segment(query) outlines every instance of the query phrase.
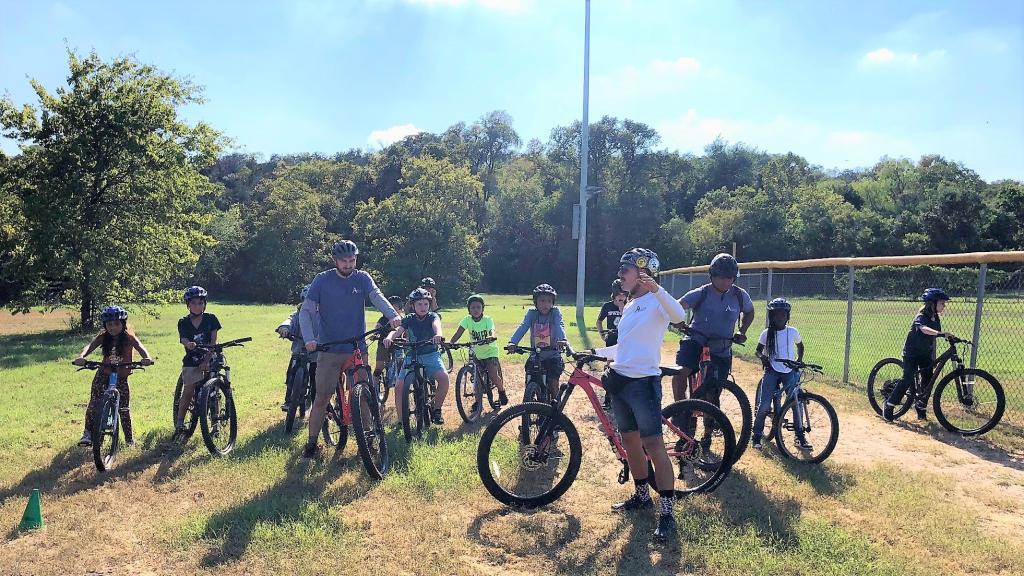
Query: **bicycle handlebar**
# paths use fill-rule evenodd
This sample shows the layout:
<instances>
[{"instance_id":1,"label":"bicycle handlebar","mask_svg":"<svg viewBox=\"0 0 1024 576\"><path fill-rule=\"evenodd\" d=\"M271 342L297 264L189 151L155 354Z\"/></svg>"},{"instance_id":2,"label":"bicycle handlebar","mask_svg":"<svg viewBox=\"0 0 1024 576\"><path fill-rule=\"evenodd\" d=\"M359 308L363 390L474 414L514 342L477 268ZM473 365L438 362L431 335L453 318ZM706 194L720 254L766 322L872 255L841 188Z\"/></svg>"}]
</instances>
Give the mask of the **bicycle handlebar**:
<instances>
[{"instance_id":1,"label":"bicycle handlebar","mask_svg":"<svg viewBox=\"0 0 1024 576\"><path fill-rule=\"evenodd\" d=\"M381 333L386 329L383 327L376 327L360 335L345 339L333 341L325 343L317 343L316 351L329 351L330 348L340 345L350 344L354 344L365 339L368 336Z\"/></svg>"},{"instance_id":2,"label":"bicycle handlebar","mask_svg":"<svg viewBox=\"0 0 1024 576\"><path fill-rule=\"evenodd\" d=\"M963 339L951 334L944 337L950 345L960 344L964 344L970 346L974 345L973 341Z\"/></svg>"},{"instance_id":3,"label":"bicycle handlebar","mask_svg":"<svg viewBox=\"0 0 1024 576\"><path fill-rule=\"evenodd\" d=\"M392 341L392 347L398 347L412 351L425 346L434 345L433 340L428 340L413 342L408 341L406 338L397 338ZM443 338L441 344L441 347L445 345Z\"/></svg>"},{"instance_id":4,"label":"bicycle handlebar","mask_svg":"<svg viewBox=\"0 0 1024 576\"><path fill-rule=\"evenodd\" d=\"M680 325L674 325L679 331L689 336L693 336L695 335L705 339L709 342L714 341L727 341L741 346L745 346L745 343L736 341L735 336L727 338L723 338L709 335L693 328L685 324Z\"/></svg>"},{"instance_id":5,"label":"bicycle handlebar","mask_svg":"<svg viewBox=\"0 0 1024 576\"><path fill-rule=\"evenodd\" d=\"M252 341L253 337L245 337L218 344L210 344L208 345L198 344L194 347L197 349L208 351L218 352L226 348L241 346L243 346L243 343Z\"/></svg>"},{"instance_id":6,"label":"bicycle handlebar","mask_svg":"<svg viewBox=\"0 0 1024 576\"><path fill-rule=\"evenodd\" d=\"M585 363L593 361L604 362L608 362L610 359L588 352L577 352L573 350L570 344L566 343L565 345L566 355L570 357L574 362Z\"/></svg>"},{"instance_id":7,"label":"bicycle handlebar","mask_svg":"<svg viewBox=\"0 0 1024 576\"><path fill-rule=\"evenodd\" d=\"M527 347L514 344L507 344L504 348L508 353L525 354L531 354L549 351L557 351L561 353L559 348L550 346L536 347ZM564 345L568 348L568 342Z\"/></svg>"},{"instance_id":8,"label":"bicycle handlebar","mask_svg":"<svg viewBox=\"0 0 1024 576\"><path fill-rule=\"evenodd\" d=\"M823 367L820 365L804 363L805 362L785 359L777 359L776 361L784 365L793 369L808 369L819 373L823 373Z\"/></svg>"},{"instance_id":9,"label":"bicycle handlebar","mask_svg":"<svg viewBox=\"0 0 1024 576\"><path fill-rule=\"evenodd\" d=\"M489 344L494 342L498 339L494 336L486 338L480 340L463 343L448 343L444 344L448 349L455 350L463 348L468 348L473 346L477 346Z\"/></svg>"},{"instance_id":10,"label":"bicycle handlebar","mask_svg":"<svg viewBox=\"0 0 1024 576\"><path fill-rule=\"evenodd\" d=\"M145 370L145 366L139 362L119 363L113 363L99 362L86 360L84 365L80 366L77 371L87 370L95 370L101 368L101 367L114 369L127 368L134 370Z\"/></svg>"}]
</instances>

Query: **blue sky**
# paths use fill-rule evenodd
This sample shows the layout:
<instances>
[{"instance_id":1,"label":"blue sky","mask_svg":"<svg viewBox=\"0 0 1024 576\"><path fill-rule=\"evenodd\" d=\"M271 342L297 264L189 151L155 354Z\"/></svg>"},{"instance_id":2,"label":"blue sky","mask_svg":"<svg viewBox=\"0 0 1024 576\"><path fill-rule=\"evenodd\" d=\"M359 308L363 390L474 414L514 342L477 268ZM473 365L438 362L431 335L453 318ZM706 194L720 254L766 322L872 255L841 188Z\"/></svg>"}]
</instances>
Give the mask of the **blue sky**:
<instances>
[{"instance_id":1,"label":"blue sky","mask_svg":"<svg viewBox=\"0 0 1024 576\"><path fill-rule=\"evenodd\" d=\"M29 76L55 89L66 77L65 45L84 52L95 48L104 58L127 54L203 85L208 103L187 110L188 118L205 120L234 140L239 150L258 153L334 152L356 147L373 149L414 130L439 131L458 121L471 122L490 110L507 109L523 139L547 139L552 127L581 118L582 87L583 0L403 0L259 2L32 2L0 0L0 89L17 103L34 102ZM872 166L882 155L911 157L934 152L962 162L989 180L1024 177L1024 1L717 1L592 0L590 119L611 115L642 121L659 130L664 148L698 153L717 135L773 152L793 151L826 168Z\"/></svg>"}]
</instances>

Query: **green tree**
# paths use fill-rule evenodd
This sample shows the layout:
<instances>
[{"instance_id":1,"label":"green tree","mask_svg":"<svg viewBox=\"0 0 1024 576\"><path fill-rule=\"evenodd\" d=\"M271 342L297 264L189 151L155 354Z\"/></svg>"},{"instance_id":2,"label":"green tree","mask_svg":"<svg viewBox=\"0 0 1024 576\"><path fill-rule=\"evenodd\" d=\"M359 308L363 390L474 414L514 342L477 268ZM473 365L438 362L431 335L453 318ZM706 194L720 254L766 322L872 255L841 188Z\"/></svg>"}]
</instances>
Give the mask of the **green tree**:
<instances>
[{"instance_id":1,"label":"green tree","mask_svg":"<svg viewBox=\"0 0 1024 576\"><path fill-rule=\"evenodd\" d=\"M197 198L213 186L200 171L214 162L223 139L205 123L188 124L178 116L182 107L201 102L199 87L126 57L104 63L95 52L83 58L70 51L68 84L51 93L38 82L31 82L40 103L19 108L7 98L0 100L0 123L4 136L18 141L23 149L16 178L27 224L27 243L33 257L23 298L8 305L19 311L42 301L55 305L77 302L81 326L91 328L98 305L114 301L139 301L159 296L169 282L191 274L204 238Z\"/></svg>"}]
</instances>

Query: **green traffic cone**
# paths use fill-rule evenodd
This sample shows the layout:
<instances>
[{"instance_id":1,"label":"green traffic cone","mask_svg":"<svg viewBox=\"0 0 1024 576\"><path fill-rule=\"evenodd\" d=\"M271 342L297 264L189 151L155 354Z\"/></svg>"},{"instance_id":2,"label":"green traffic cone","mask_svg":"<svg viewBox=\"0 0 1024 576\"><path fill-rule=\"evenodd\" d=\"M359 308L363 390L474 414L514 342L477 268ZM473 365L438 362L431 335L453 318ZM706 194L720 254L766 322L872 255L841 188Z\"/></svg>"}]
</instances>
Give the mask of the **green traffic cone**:
<instances>
[{"instance_id":1,"label":"green traffic cone","mask_svg":"<svg viewBox=\"0 0 1024 576\"><path fill-rule=\"evenodd\" d=\"M29 530L42 528L44 525L41 509L40 492L38 488L33 490L19 526L19 530Z\"/></svg>"}]
</instances>

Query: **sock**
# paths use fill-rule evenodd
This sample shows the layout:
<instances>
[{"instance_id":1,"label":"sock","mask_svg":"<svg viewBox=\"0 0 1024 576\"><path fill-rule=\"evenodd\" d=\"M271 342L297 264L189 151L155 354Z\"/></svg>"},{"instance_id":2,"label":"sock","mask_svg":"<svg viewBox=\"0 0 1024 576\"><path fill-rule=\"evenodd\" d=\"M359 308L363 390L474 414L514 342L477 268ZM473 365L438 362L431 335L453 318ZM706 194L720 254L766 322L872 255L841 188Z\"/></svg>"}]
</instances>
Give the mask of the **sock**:
<instances>
[{"instance_id":1,"label":"sock","mask_svg":"<svg viewBox=\"0 0 1024 576\"><path fill-rule=\"evenodd\" d=\"M647 483L647 479L645 478L643 479L634 479L635 487L635 494L640 500L645 502L651 499Z\"/></svg>"},{"instance_id":2,"label":"sock","mask_svg":"<svg viewBox=\"0 0 1024 576\"><path fill-rule=\"evenodd\" d=\"M659 490L660 511L661 515L671 515L673 511L673 507L675 496L674 490Z\"/></svg>"}]
</instances>

